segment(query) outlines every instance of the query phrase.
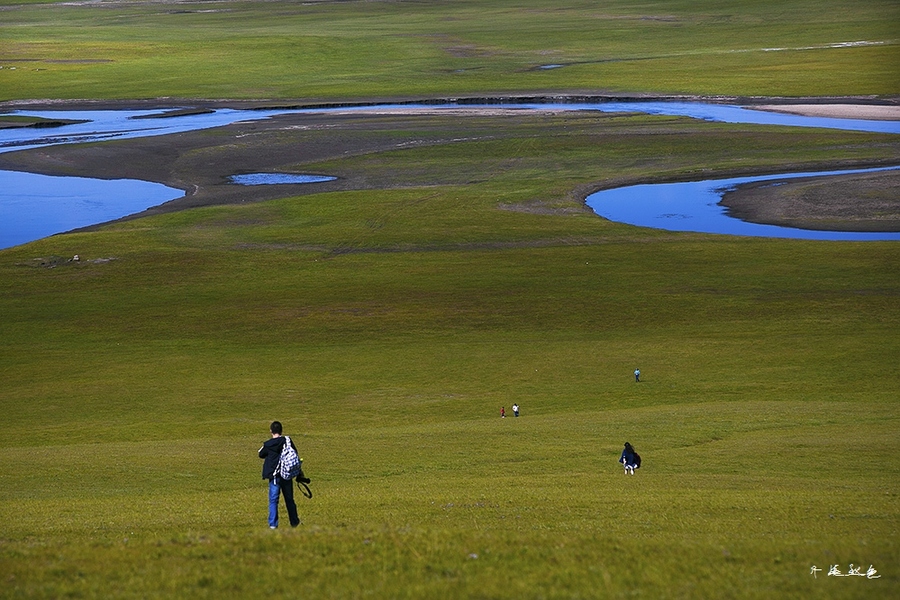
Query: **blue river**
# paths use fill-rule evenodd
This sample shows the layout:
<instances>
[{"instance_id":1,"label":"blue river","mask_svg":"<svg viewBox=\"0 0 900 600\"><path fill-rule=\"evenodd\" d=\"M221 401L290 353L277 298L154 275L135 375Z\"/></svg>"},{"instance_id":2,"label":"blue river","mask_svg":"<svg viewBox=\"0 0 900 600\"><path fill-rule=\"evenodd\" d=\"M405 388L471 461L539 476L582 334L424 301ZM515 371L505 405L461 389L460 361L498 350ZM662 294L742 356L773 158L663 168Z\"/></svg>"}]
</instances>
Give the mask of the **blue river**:
<instances>
[{"instance_id":1,"label":"blue river","mask_svg":"<svg viewBox=\"0 0 900 600\"><path fill-rule=\"evenodd\" d=\"M182 191L154 183L129 180L112 181L73 177L55 177L0 170L0 248L7 248L55 234L131 215L182 196ZM226 109L171 117L168 110L64 111L14 111L8 114L56 120L78 120L74 124L45 129L15 128L0 130L0 153L48 146L171 134L223 126L236 122L258 120L281 114L389 109L495 108L499 105L460 104L450 102L442 105L390 105L311 109L244 110ZM604 102L585 104L506 104L505 109L627 112L688 117L710 121L794 127L809 127L900 134L900 122L807 117L748 109L737 106L682 102ZM727 234L838 240L849 239L898 239L897 234L843 234L839 232L812 232L790 228L756 225L749 229L717 207L721 218L701 218L684 207L674 208L670 205L649 221L636 222L613 216L612 202L593 194L587 202L599 215L613 220L657 228ZM743 178L739 180L677 184L680 195L695 196L684 201L691 205L715 206L719 199L690 186L708 185L713 191L757 179ZM647 186L636 186L640 197L647 197Z\"/></svg>"},{"instance_id":2,"label":"blue river","mask_svg":"<svg viewBox=\"0 0 900 600\"><path fill-rule=\"evenodd\" d=\"M585 202L596 214L612 221L665 230L746 236L841 241L863 241L900 240L900 232L848 232L801 229L753 223L730 217L726 208L718 204L725 193L743 184L761 181L777 182L800 177L815 177L900 169L896 167L892 169L862 169L838 171L797 173L662 184L644 184L606 190L589 195Z\"/></svg>"}]
</instances>

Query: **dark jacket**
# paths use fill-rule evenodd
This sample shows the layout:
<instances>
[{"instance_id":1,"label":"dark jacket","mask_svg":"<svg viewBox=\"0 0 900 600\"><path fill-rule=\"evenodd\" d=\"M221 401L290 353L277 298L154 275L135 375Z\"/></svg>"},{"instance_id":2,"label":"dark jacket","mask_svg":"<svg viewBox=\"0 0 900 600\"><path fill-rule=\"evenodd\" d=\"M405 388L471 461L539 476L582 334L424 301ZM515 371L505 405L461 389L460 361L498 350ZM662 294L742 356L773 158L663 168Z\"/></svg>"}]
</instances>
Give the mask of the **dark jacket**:
<instances>
[{"instance_id":1,"label":"dark jacket","mask_svg":"<svg viewBox=\"0 0 900 600\"><path fill-rule=\"evenodd\" d=\"M627 466L633 466L640 469L641 458L632 446L626 446L621 455L619 462Z\"/></svg>"},{"instance_id":2,"label":"dark jacket","mask_svg":"<svg viewBox=\"0 0 900 600\"><path fill-rule=\"evenodd\" d=\"M260 458L264 459L262 471L262 478L270 480L273 479L275 469L277 465L282 451L285 444L285 436L271 438L265 441L258 454ZM291 439L291 444L295 451L298 449Z\"/></svg>"}]
</instances>

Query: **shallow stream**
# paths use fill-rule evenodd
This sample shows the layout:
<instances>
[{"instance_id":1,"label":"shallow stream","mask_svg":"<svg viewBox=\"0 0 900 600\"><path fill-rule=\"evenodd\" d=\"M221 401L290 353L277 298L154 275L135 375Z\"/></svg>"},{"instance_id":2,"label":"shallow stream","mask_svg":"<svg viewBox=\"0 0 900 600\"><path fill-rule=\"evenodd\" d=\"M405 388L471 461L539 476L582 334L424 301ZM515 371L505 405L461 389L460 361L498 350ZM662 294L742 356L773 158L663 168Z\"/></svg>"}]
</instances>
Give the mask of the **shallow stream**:
<instances>
[{"instance_id":1,"label":"shallow stream","mask_svg":"<svg viewBox=\"0 0 900 600\"><path fill-rule=\"evenodd\" d=\"M787 179L872 172L888 169L861 169L840 171L798 173L662 184L645 184L606 190L589 195L585 202L596 214L612 221L659 229L745 236L844 241L900 240L900 232L849 232L802 229L753 223L728 216L726 208L719 204L724 194L744 184L762 181L782 181Z\"/></svg>"},{"instance_id":2,"label":"shallow stream","mask_svg":"<svg viewBox=\"0 0 900 600\"><path fill-rule=\"evenodd\" d=\"M16 111L9 114L75 122L55 128L16 128L0 130L0 153L59 144L67 144L170 134L222 126L241 121L258 120L281 114L323 112L410 109L497 108L543 110L589 110L607 112L635 112L688 117L719 122L825 128L900 134L900 122L807 117L748 109L737 106L682 102L518 103L512 104L447 103L438 105L390 105L325 108L255 110L226 109L176 115L166 110L63 111ZM182 196L182 191L153 183L131 180L112 181L73 177L53 177L0 170L0 248L9 247L51 235L131 215ZM685 205L678 207L669 206L651 222L632 223L667 229L684 230L685 221L690 220L690 231L784 237L813 237L809 233L822 233L814 239L898 239L894 237L842 237L839 232L811 232L781 227L753 225L754 233L740 225L741 221L725 216L720 219L705 218L685 207L689 204L708 206L711 199L707 192L696 192L704 186L722 187L728 183L720 182L683 184L665 194L683 193ZM722 219L731 222L727 228L705 229L705 222L721 223ZM645 186L634 186L641 189L624 194L649 195ZM595 208L600 215L618 221L633 222L621 219ZM851 236L897 236L893 234L847 234ZM592 197L588 203L593 207L599 202ZM604 211L608 200L603 200Z\"/></svg>"}]
</instances>

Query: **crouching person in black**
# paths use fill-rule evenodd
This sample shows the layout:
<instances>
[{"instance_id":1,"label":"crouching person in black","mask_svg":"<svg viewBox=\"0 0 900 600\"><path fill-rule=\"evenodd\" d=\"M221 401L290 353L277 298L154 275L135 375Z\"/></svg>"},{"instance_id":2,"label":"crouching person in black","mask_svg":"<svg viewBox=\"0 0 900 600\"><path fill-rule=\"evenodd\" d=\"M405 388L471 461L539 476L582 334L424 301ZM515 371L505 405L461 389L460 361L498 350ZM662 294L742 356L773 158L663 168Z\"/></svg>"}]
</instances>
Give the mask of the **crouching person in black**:
<instances>
[{"instance_id":1,"label":"crouching person in black","mask_svg":"<svg viewBox=\"0 0 900 600\"><path fill-rule=\"evenodd\" d=\"M630 443L626 442L620 458L619 462L623 464L626 474L634 475L635 469L640 468L641 462L641 458Z\"/></svg>"},{"instance_id":2,"label":"crouching person in black","mask_svg":"<svg viewBox=\"0 0 900 600\"><path fill-rule=\"evenodd\" d=\"M276 529L279 523L278 512L279 495L283 495L291 526L296 528L300 523L297 508L294 498L293 487L293 479L283 479L275 474L279 459L286 442L286 438L282 436L282 424L275 420L270 427L271 439L265 441L258 454L260 458L264 460L261 478L269 480L269 510L268 521L271 529ZM296 452L296 447L291 440L291 445Z\"/></svg>"}]
</instances>

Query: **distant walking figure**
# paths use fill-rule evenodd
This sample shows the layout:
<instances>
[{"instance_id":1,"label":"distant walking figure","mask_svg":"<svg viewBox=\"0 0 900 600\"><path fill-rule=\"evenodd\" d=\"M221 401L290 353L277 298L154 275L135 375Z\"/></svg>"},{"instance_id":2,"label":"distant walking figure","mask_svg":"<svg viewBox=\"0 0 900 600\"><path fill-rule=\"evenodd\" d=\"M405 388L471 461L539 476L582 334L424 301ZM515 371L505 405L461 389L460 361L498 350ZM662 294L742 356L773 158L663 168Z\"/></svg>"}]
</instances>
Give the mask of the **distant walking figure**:
<instances>
[{"instance_id":1,"label":"distant walking figure","mask_svg":"<svg viewBox=\"0 0 900 600\"><path fill-rule=\"evenodd\" d=\"M626 474L634 475L634 470L641 467L641 458L630 443L626 442L620 458L619 462L623 464L624 468Z\"/></svg>"},{"instance_id":2,"label":"distant walking figure","mask_svg":"<svg viewBox=\"0 0 900 600\"><path fill-rule=\"evenodd\" d=\"M500 414L501 418L505 418L505 407L501 407L501 409Z\"/></svg>"},{"instance_id":3,"label":"distant walking figure","mask_svg":"<svg viewBox=\"0 0 900 600\"><path fill-rule=\"evenodd\" d=\"M517 417L519 416L519 407L517 403L512 406L513 413L514 411L514 416Z\"/></svg>"},{"instance_id":4,"label":"distant walking figure","mask_svg":"<svg viewBox=\"0 0 900 600\"><path fill-rule=\"evenodd\" d=\"M637 368L634 372L635 380L636 382L640 382L640 370L638 369Z\"/></svg>"}]
</instances>

